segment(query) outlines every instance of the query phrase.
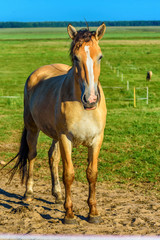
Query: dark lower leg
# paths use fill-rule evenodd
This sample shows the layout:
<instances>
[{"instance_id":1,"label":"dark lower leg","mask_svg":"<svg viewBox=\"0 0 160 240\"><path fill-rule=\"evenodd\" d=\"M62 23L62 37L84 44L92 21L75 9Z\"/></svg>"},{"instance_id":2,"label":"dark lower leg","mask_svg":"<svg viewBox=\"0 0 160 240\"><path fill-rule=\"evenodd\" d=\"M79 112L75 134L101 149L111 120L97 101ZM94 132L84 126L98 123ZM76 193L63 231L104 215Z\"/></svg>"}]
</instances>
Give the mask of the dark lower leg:
<instances>
[{"instance_id":1,"label":"dark lower leg","mask_svg":"<svg viewBox=\"0 0 160 240\"><path fill-rule=\"evenodd\" d=\"M75 221L73 211L73 206L71 198L71 186L73 182L74 178L74 170L71 156L72 150L72 144L71 142L66 135L63 134L61 135L60 136L59 142L60 146L61 154L63 162L63 181L65 188L65 200L64 207L66 211L64 220L64 224L65 223L71 224L76 222Z\"/></svg>"},{"instance_id":2,"label":"dark lower leg","mask_svg":"<svg viewBox=\"0 0 160 240\"><path fill-rule=\"evenodd\" d=\"M101 218L98 215L98 213L96 203L96 190L97 172L98 174L97 167L97 162L100 149L103 137L103 135L102 134L99 138L94 146L88 148L88 167L86 172L87 174L87 178L89 185L89 196L88 200L89 210L89 219L88 219L90 223L98 223L102 222Z\"/></svg>"},{"instance_id":3,"label":"dark lower leg","mask_svg":"<svg viewBox=\"0 0 160 240\"><path fill-rule=\"evenodd\" d=\"M89 211L89 216L97 216L98 214L97 208L96 205L96 197L95 193L96 191L95 187L96 188L97 172L93 171L89 166L87 169L87 177L89 184L89 195L88 199Z\"/></svg>"},{"instance_id":4,"label":"dark lower leg","mask_svg":"<svg viewBox=\"0 0 160 240\"><path fill-rule=\"evenodd\" d=\"M64 207L66 211L65 215L65 219L72 219L74 218L73 207L72 201L71 198L71 184L73 183L74 177L74 172L67 173L65 170L63 177L63 179L65 187L65 200Z\"/></svg>"}]
</instances>

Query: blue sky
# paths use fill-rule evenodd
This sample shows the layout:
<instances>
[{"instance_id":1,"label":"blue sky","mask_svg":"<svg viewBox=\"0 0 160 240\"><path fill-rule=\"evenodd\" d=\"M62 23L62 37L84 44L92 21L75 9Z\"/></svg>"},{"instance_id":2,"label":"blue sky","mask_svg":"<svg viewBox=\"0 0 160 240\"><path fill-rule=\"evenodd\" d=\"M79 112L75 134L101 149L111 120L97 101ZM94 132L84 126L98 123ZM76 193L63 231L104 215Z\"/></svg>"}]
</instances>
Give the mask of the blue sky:
<instances>
[{"instance_id":1,"label":"blue sky","mask_svg":"<svg viewBox=\"0 0 160 240\"><path fill-rule=\"evenodd\" d=\"M84 17L88 21L108 21L131 20L160 20L160 0L98 0L77 0L79 1L73 0L0 0L0 21L45 21L84 21Z\"/></svg>"}]
</instances>

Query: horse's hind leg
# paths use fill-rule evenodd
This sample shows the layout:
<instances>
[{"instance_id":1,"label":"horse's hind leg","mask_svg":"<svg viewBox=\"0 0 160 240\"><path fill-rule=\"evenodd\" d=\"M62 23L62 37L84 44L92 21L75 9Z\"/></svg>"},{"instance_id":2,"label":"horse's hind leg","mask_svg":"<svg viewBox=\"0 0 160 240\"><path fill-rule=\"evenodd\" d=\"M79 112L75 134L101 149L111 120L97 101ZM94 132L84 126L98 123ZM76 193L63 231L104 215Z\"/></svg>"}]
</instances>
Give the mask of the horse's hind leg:
<instances>
[{"instance_id":1,"label":"horse's hind leg","mask_svg":"<svg viewBox=\"0 0 160 240\"><path fill-rule=\"evenodd\" d=\"M49 159L49 163L51 175L52 185L52 195L56 197L56 201L57 203L62 202L62 197L61 188L59 180L58 167L60 159L60 153L59 142L57 142L53 140L52 144L48 153Z\"/></svg>"},{"instance_id":2,"label":"horse's hind leg","mask_svg":"<svg viewBox=\"0 0 160 240\"><path fill-rule=\"evenodd\" d=\"M33 130L27 129L27 142L29 150L28 153L28 162L29 166L28 167L28 171L26 185L26 191L24 197L26 201L31 201L33 198L33 170L35 158L37 154L36 148L38 136L39 135L39 131L36 129Z\"/></svg>"}]
</instances>

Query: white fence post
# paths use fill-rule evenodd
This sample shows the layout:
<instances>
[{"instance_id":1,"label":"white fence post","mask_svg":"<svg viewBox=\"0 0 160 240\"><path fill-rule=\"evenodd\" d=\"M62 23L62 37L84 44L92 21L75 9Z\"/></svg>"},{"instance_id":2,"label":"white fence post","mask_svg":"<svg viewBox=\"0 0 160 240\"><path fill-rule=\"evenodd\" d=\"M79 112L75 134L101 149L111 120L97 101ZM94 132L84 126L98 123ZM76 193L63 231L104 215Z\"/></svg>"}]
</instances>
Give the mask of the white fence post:
<instances>
[{"instance_id":1,"label":"white fence post","mask_svg":"<svg viewBox=\"0 0 160 240\"><path fill-rule=\"evenodd\" d=\"M146 87L147 91L147 95L146 99L147 99L146 103L148 104L148 95L149 97L148 92L148 87Z\"/></svg>"},{"instance_id":2,"label":"white fence post","mask_svg":"<svg viewBox=\"0 0 160 240\"><path fill-rule=\"evenodd\" d=\"M121 80L123 83L123 72L121 75Z\"/></svg>"}]
</instances>

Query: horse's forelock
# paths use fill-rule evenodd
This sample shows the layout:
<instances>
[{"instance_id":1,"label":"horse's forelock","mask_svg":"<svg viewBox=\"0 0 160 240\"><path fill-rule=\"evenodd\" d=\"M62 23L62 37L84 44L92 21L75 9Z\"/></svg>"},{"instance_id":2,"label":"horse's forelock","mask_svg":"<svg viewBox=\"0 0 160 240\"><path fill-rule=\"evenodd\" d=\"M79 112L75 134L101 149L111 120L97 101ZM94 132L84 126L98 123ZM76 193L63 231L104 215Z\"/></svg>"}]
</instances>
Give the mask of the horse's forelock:
<instances>
[{"instance_id":1,"label":"horse's forelock","mask_svg":"<svg viewBox=\"0 0 160 240\"><path fill-rule=\"evenodd\" d=\"M93 35L95 38L96 32L94 31L89 31L89 29L85 29L83 30L79 30L77 33L77 34L71 44L70 51L70 55L72 59L73 62L73 54L74 50L79 49L82 45L84 42L88 42L92 39Z\"/></svg>"}]
</instances>

